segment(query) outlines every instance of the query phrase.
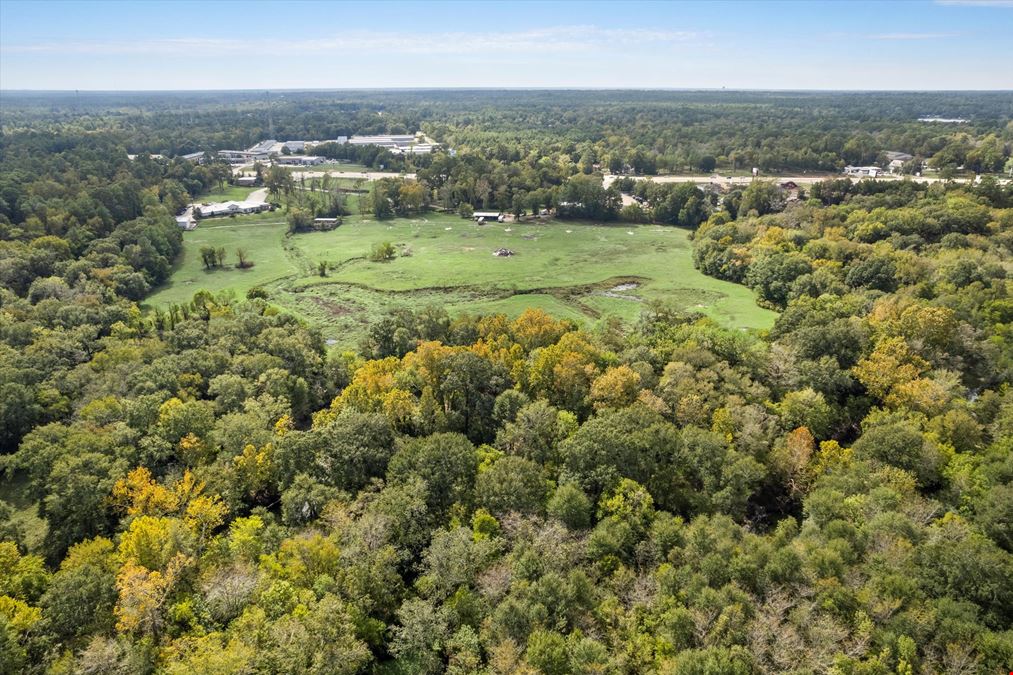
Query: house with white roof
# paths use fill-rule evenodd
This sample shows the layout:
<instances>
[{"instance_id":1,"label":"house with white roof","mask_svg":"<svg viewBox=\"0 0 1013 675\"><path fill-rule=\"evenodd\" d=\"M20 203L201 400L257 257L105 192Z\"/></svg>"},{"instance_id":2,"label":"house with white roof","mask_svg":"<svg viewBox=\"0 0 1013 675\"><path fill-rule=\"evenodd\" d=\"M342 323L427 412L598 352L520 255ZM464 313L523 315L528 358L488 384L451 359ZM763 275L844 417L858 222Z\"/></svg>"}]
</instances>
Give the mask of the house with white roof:
<instances>
[{"instance_id":1,"label":"house with white roof","mask_svg":"<svg viewBox=\"0 0 1013 675\"><path fill-rule=\"evenodd\" d=\"M201 218L206 218L257 213L270 210L271 204L264 202L242 201L229 201L227 202L203 204L194 207L194 213Z\"/></svg>"}]
</instances>

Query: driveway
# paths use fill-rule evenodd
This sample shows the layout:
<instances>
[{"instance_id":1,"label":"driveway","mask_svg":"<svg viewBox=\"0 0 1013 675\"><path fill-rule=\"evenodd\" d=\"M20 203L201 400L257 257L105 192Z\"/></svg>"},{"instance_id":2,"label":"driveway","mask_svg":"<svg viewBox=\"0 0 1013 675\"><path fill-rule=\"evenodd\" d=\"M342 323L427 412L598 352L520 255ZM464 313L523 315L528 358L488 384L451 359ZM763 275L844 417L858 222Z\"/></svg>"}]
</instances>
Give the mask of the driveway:
<instances>
[{"instance_id":1,"label":"driveway","mask_svg":"<svg viewBox=\"0 0 1013 675\"><path fill-rule=\"evenodd\" d=\"M246 201L260 203L265 203L267 200L268 192L268 188L261 188L252 192L247 196Z\"/></svg>"}]
</instances>

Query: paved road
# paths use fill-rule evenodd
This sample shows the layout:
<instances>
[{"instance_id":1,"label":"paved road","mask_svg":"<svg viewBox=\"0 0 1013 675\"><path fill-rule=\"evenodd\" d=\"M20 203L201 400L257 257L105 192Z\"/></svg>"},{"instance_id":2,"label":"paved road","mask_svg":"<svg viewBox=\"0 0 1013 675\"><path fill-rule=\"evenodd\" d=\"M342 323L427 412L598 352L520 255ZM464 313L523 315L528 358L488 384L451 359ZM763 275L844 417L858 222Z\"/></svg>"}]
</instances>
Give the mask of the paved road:
<instances>
[{"instance_id":1,"label":"paved road","mask_svg":"<svg viewBox=\"0 0 1013 675\"><path fill-rule=\"evenodd\" d=\"M358 179L373 180L390 177L396 177L400 176L413 179L417 176L413 173L402 174L394 172L389 172L375 171L365 172L334 170L314 170L310 169L305 171L293 170L292 172L293 178L298 180L302 176L309 178L317 178L321 177L326 173L332 177ZM253 164L246 164L244 165L238 165L233 167L233 174L238 175L245 173L248 174L253 171Z\"/></svg>"},{"instance_id":2,"label":"paved road","mask_svg":"<svg viewBox=\"0 0 1013 675\"><path fill-rule=\"evenodd\" d=\"M293 171L293 178L297 180L302 177L308 178L318 178L322 177L326 174L335 178L348 178L353 179L376 180L384 178L399 177L414 179L417 175L413 173L407 173L403 174L392 172L357 172L349 171L329 170L327 171Z\"/></svg>"},{"instance_id":3,"label":"paved road","mask_svg":"<svg viewBox=\"0 0 1013 675\"><path fill-rule=\"evenodd\" d=\"M187 224L184 229L188 231L195 229L197 225L197 221L193 215L194 205L190 203L186 208L182 216L186 218Z\"/></svg>"},{"instance_id":4,"label":"paved road","mask_svg":"<svg viewBox=\"0 0 1013 675\"><path fill-rule=\"evenodd\" d=\"M723 186L739 186L748 185L753 179L749 176L726 177L715 174L708 175L672 175L650 176L630 176L638 180L648 179L658 182L666 183L673 182L677 183L688 182L701 184L706 183L712 183ZM759 180L771 180L781 183L791 181L801 185L810 185L831 178L840 178L845 176L839 174L835 175L770 176L759 175ZM938 177L919 177L909 176L912 181L930 183L940 182L946 180ZM605 187L623 176L608 174L603 177ZM888 175L876 178L885 181L902 180L906 177ZM957 183L969 183L972 179L966 178L951 179ZM1000 179L1000 185L1009 182L1008 180Z\"/></svg>"}]
</instances>

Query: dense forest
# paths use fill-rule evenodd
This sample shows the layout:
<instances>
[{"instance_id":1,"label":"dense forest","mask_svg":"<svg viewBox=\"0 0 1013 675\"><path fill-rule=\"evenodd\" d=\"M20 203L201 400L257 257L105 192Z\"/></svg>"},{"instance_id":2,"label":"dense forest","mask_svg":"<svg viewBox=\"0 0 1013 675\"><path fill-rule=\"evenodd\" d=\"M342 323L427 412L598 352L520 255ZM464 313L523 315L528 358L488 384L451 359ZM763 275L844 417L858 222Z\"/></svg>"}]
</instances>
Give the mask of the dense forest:
<instances>
[{"instance_id":1,"label":"dense forest","mask_svg":"<svg viewBox=\"0 0 1013 675\"><path fill-rule=\"evenodd\" d=\"M719 166L828 171L893 150L999 172L1013 145L1013 96L1006 94L871 94L604 92L433 92L294 94L4 95L0 155L0 497L0 673L806 673L1008 673L1013 657L1013 188L989 178L978 184L824 180L792 200L762 180L718 200L691 186L600 182L614 160L641 173L689 169L709 155ZM147 157L252 144L268 135L280 138L422 130L459 151L415 159L418 181L378 181L368 199L392 209L547 206L576 219L628 218L693 229L693 262L706 274L749 286L779 316L770 332L732 331L707 318L651 303L633 325L607 320L581 327L531 309L515 317L454 315L435 307L403 308L372 324L357 353L330 351L317 329L274 307L268 294L196 293L188 304L157 313L140 304L170 274L183 242L173 217L192 198L230 179L227 166ZM966 126L918 124L926 113L967 117ZM636 211L618 204L622 189L640 198Z\"/></svg>"},{"instance_id":2,"label":"dense forest","mask_svg":"<svg viewBox=\"0 0 1013 675\"><path fill-rule=\"evenodd\" d=\"M4 93L4 133L61 131L114 132L130 154L149 153L171 157L192 152L246 148L268 137L283 140L325 140L344 135L424 132L438 142L493 163L493 169L523 160L538 160L547 168L573 160L585 174L597 166L617 173L627 168L642 173L712 170L837 171L847 164L868 164L883 160L883 151L902 151L924 160L934 157L939 169L965 167L978 172L1003 171L1010 140L1013 99L1008 92L893 93L588 91L398 91L171 93ZM963 124L931 124L917 121L926 115L968 120ZM393 168L403 164L404 159L384 153L380 161ZM425 167L430 158L416 157L411 161Z\"/></svg>"}]
</instances>

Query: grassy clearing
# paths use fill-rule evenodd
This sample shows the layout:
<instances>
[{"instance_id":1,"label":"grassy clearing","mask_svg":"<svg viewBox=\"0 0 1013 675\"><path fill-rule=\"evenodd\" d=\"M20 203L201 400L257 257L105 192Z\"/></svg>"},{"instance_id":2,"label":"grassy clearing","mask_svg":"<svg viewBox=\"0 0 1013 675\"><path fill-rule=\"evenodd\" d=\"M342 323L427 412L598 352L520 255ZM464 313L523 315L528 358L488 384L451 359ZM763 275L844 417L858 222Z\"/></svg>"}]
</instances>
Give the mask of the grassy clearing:
<instances>
[{"instance_id":1,"label":"grassy clearing","mask_svg":"<svg viewBox=\"0 0 1013 675\"><path fill-rule=\"evenodd\" d=\"M326 336L345 346L353 345L370 320L393 306L439 304L453 313L506 313L514 316L528 307L539 307L558 317L590 323L610 314L635 321L647 300L662 299L686 310L705 312L730 328L769 328L776 314L757 306L749 289L705 276L693 268L688 231L655 225L609 225L563 221L479 225L452 214L427 214L423 217L379 222L355 215L334 231L287 236L284 216L274 213L205 222L185 236L185 251L170 282L149 298L148 305L157 306L184 301L202 287L215 292L230 288L241 294L255 284L267 288L273 301L320 326ZM203 270L198 250L205 245L225 247L233 264L235 247L243 245L256 265L251 269ZM401 254L393 260L378 264L367 259L374 243L391 241ZM316 271L321 260L332 266L327 277L319 277ZM500 247L515 251L511 257L493 257L492 252Z\"/></svg>"},{"instance_id":2,"label":"grassy clearing","mask_svg":"<svg viewBox=\"0 0 1013 675\"><path fill-rule=\"evenodd\" d=\"M19 471L10 476L0 478L0 501L6 502L13 510L11 520L25 535L25 544L30 552L40 552L48 530L47 522L38 515L38 504L31 496L28 491L29 486L27 474Z\"/></svg>"},{"instance_id":3,"label":"grassy clearing","mask_svg":"<svg viewBox=\"0 0 1013 675\"><path fill-rule=\"evenodd\" d=\"M330 178L332 184L339 188L347 190L357 190L368 191L370 188L370 180L361 178L335 177Z\"/></svg>"},{"instance_id":4,"label":"grassy clearing","mask_svg":"<svg viewBox=\"0 0 1013 675\"><path fill-rule=\"evenodd\" d=\"M287 224L283 215L276 212L231 218L209 219L201 222L197 229L184 234L184 250L169 281L147 299L146 304L161 307L188 301L197 290L205 289L216 293L231 288L241 295L250 288L296 272L289 255L283 247ZM203 266L199 250L204 246L223 247L227 250L226 265L223 269L206 270ZM235 250L239 247L245 248L254 264L253 268L239 269L233 267L236 261Z\"/></svg>"},{"instance_id":5,"label":"grassy clearing","mask_svg":"<svg viewBox=\"0 0 1013 675\"><path fill-rule=\"evenodd\" d=\"M227 185L224 190L214 190L197 198L198 202L205 203L232 201L243 201L254 191L259 188Z\"/></svg>"},{"instance_id":6,"label":"grassy clearing","mask_svg":"<svg viewBox=\"0 0 1013 675\"><path fill-rule=\"evenodd\" d=\"M279 165L284 168L297 172L312 172L325 171L348 172L373 172L379 170L355 163L331 162L326 162L322 164L307 166L293 166Z\"/></svg>"}]
</instances>

